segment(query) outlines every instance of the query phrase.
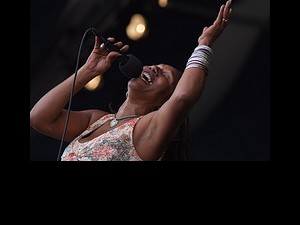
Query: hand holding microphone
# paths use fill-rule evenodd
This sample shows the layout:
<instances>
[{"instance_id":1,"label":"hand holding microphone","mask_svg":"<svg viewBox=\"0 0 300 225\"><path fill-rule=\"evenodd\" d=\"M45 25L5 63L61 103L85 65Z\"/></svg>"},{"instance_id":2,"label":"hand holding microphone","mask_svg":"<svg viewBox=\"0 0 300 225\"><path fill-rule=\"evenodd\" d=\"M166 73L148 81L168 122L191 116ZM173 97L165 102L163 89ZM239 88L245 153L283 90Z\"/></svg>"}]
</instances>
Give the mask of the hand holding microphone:
<instances>
[{"instance_id":1,"label":"hand holding microphone","mask_svg":"<svg viewBox=\"0 0 300 225\"><path fill-rule=\"evenodd\" d=\"M119 62L119 68L122 73L129 78L134 78L139 77L143 69L143 65L141 61L135 56L131 54L123 54L117 46L116 46L110 41L103 37L103 35L94 28L92 28L92 31L95 36L97 36L106 47L108 51L115 51L121 54L122 55L117 58Z\"/></svg>"}]
</instances>

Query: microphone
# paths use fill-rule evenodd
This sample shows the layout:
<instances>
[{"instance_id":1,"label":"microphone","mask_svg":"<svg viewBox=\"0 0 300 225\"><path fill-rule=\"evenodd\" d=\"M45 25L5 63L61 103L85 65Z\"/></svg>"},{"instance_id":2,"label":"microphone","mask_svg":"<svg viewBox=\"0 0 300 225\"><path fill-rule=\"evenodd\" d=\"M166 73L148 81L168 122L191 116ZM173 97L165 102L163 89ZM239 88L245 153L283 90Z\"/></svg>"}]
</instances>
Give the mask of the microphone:
<instances>
[{"instance_id":1,"label":"microphone","mask_svg":"<svg viewBox=\"0 0 300 225\"><path fill-rule=\"evenodd\" d=\"M143 65L141 61L135 56L131 54L125 54L121 53L119 48L115 46L112 42L103 37L103 35L94 28L90 28L95 36L99 37L99 38L104 44L108 49L110 51L115 51L121 54L121 56L117 58L119 62L119 68L122 73L129 78L135 78L139 77L143 69Z\"/></svg>"}]
</instances>

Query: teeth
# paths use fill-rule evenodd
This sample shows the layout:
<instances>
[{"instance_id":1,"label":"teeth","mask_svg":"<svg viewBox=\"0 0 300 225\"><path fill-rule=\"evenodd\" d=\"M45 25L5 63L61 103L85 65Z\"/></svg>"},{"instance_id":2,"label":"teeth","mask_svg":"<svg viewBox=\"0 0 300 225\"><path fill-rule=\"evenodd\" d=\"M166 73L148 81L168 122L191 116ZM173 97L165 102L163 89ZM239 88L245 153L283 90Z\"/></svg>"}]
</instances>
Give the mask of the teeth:
<instances>
[{"instance_id":1,"label":"teeth","mask_svg":"<svg viewBox=\"0 0 300 225\"><path fill-rule=\"evenodd\" d=\"M152 84L152 82L151 75L147 72L143 72L141 78L145 81L150 84Z\"/></svg>"}]
</instances>

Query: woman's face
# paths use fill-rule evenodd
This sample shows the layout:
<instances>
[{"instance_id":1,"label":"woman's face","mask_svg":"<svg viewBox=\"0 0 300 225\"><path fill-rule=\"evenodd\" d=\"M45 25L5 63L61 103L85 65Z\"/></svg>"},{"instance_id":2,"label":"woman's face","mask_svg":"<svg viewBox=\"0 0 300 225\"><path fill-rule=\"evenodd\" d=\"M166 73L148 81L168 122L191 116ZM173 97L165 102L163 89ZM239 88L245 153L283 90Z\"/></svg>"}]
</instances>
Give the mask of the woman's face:
<instances>
[{"instance_id":1,"label":"woman's face","mask_svg":"<svg viewBox=\"0 0 300 225\"><path fill-rule=\"evenodd\" d=\"M140 94L145 98L156 100L159 99L161 104L169 98L173 92L181 76L181 72L175 68L169 65L165 64L160 64L158 65L148 66L144 66L141 75L137 78L133 78L128 84L128 90L131 91L131 90L136 91Z\"/></svg>"}]
</instances>

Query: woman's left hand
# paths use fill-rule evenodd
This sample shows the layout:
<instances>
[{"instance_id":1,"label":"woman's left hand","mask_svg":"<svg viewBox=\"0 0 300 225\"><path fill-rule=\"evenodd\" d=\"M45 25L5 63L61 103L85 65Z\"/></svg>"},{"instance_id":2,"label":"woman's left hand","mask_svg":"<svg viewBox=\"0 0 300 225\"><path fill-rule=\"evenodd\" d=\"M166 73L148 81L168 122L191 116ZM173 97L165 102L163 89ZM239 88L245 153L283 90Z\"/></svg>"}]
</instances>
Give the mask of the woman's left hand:
<instances>
[{"instance_id":1,"label":"woman's left hand","mask_svg":"<svg viewBox=\"0 0 300 225\"><path fill-rule=\"evenodd\" d=\"M228 24L228 22L230 18L232 10L231 7L231 0L228 0L225 5L223 4L220 8L218 15L216 19L212 25L208 27L204 27L201 35L198 39L198 44L201 45L206 45L212 47L212 46L214 42L221 34Z\"/></svg>"}]
</instances>

